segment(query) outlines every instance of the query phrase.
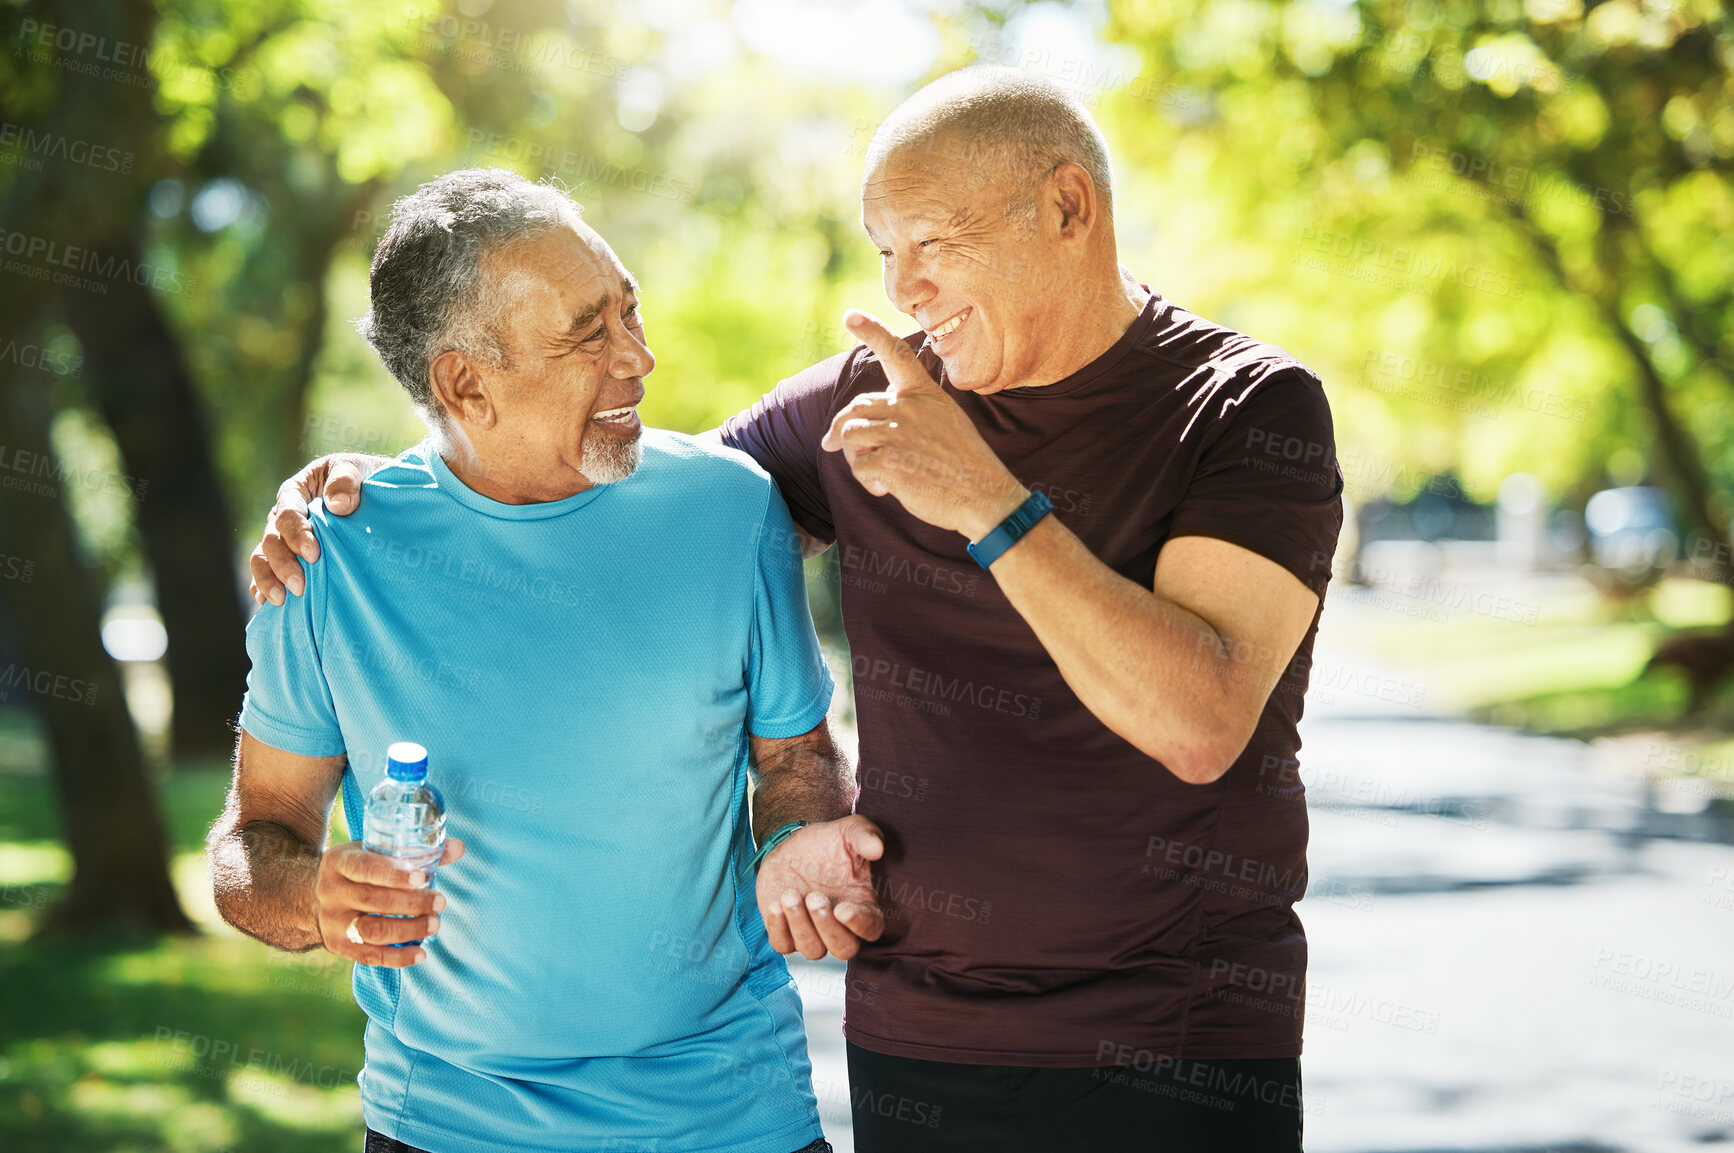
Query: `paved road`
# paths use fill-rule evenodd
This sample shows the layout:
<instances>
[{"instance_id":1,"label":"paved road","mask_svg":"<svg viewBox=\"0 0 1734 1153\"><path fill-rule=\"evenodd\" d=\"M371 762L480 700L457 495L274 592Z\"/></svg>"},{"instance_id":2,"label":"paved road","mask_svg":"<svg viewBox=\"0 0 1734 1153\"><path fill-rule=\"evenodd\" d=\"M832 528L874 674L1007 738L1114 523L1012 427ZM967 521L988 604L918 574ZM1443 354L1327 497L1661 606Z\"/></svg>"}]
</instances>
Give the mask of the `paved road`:
<instances>
[{"instance_id":1,"label":"paved road","mask_svg":"<svg viewBox=\"0 0 1734 1153\"><path fill-rule=\"evenodd\" d=\"M1609 770L1604 749L1471 726L1341 690L1307 718L1302 758L1312 816L1311 887L1301 910L1311 944L1306 1033L1307 1147L1313 1153L1456 1151L1519 1153L1668 1153L1734 1142L1734 848L1702 838L1711 825L1650 811L1631 774ZM841 965L797 963L826 1132L840 1151L851 1150L847 1082L839 1026L844 995Z\"/></svg>"}]
</instances>

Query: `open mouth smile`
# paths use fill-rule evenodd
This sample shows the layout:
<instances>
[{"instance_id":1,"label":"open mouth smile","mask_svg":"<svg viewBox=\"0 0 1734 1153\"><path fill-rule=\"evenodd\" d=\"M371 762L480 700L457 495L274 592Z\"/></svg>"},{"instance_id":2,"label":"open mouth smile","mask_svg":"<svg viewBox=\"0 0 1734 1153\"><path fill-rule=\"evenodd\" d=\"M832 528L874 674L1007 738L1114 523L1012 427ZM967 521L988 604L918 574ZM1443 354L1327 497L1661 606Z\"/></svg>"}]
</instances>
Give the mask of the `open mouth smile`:
<instances>
[{"instance_id":1,"label":"open mouth smile","mask_svg":"<svg viewBox=\"0 0 1734 1153\"><path fill-rule=\"evenodd\" d=\"M966 308L950 318L928 330L928 335L937 345L959 328L968 318L972 314L973 308Z\"/></svg>"}]
</instances>

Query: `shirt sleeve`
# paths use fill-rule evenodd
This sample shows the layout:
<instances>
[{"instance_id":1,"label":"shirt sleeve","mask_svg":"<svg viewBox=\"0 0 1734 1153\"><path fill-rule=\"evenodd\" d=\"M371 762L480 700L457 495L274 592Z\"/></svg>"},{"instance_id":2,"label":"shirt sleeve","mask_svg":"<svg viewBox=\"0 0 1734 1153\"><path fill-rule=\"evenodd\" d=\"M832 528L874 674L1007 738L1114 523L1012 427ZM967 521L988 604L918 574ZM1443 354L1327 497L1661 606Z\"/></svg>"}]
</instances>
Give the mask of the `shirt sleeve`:
<instances>
[{"instance_id":1,"label":"shirt sleeve","mask_svg":"<svg viewBox=\"0 0 1734 1153\"><path fill-rule=\"evenodd\" d=\"M1321 382L1306 370L1291 370L1270 375L1227 403L1212 440L1202 449L1189 486L1175 512L1169 537L1205 536L1233 543L1279 564L1322 597L1331 575L1332 560L1343 519L1343 478L1336 458L1333 422Z\"/></svg>"},{"instance_id":2,"label":"shirt sleeve","mask_svg":"<svg viewBox=\"0 0 1734 1153\"><path fill-rule=\"evenodd\" d=\"M835 355L783 381L750 408L725 421L721 428L723 443L747 453L774 478L794 520L811 535L828 544L835 540L834 524L819 472L820 444L834 416L840 381L845 378L856 352Z\"/></svg>"},{"instance_id":3,"label":"shirt sleeve","mask_svg":"<svg viewBox=\"0 0 1734 1153\"><path fill-rule=\"evenodd\" d=\"M804 735L822 722L828 711L835 685L821 652L809 609L799 537L783 500L773 488L769 493L757 538L754 608L748 655L749 732L763 738L784 738Z\"/></svg>"},{"instance_id":4,"label":"shirt sleeve","mask_svg":"<svg viewBox=\"0 0 1734 1153\"><path fill-rule=\"evenodd\" d=\"M305 595L286 594L282 607L266 603L256 612L246 627L246 643L251 664L239 727L258 740L274 748L299 755L315 757L335 756L346 751L330 688L322 669L314 619L323 590L315 567L301 561L305 574Z\"/></svg>"}]
</instances>

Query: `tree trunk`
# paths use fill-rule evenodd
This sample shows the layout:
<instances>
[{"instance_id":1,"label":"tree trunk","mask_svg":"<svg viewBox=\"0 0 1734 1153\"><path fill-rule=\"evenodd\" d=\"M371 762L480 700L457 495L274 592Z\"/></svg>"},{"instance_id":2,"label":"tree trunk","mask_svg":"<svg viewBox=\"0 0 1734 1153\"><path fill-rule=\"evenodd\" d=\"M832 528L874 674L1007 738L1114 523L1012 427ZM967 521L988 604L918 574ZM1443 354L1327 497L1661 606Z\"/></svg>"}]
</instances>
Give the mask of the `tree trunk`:
<instances>
[{"instance_id":1,"label":"tree trunk","mask_svg":"<svg viewBox=\"0 0 1734 1153\"><path fill-rule=\"evenodd\" d=\"M59 491L80 477L35 465L56 460L49 442L50 406L44 391L17 366L0 362L0 441L6 454L4 475L0 477L0 549L35 565L31 581L10 582L6 591L21 660L3 671L0 694L29 703L43 719L49 737L65 838L76 867L68 893L46 915L43 932L155 933L196 931L180 907L168 873L165 832L123 692L119 671L100 641L101 600L91 576L79 560L70 516Z\"/></svg>"},{"instance_id":2,"label":"tree trunk","mask_svg":"<svg viewBox=\"0 0 1734 1153\"><path fill-rule=\"evenodd\" d=\"M65 842L75 861L70 889L44 920L44 931L129 932L193 931L169 879L165 831L124 695L119 671L100 643L102 600L98 583L79 557L71 515L58 490L83 478L61 477L49 437L52 409L43 379L10 358L0 361L0 445L7 456L0 472L0 550L34 564L30 581L8 581L6 595L19 655L0 690L35 707L47 732ZM16 167L5 184L0 213L8 228L63 245L79 243L83 233L128 214L126 201L72 165L51 164L34 171ZM116 87L96 76L45 67L38 69L54 87L45 127L66 135L114 116ZM0 278L0 338L37 340L42 320L52 312L57 289L19 274ZM154 13L149 4L87 4L80 12L81 30L113 42L150 43ZM48 477L30 476L37 462L52 463ZM27 486L48 485L48 493Z\"/></svg>"},{"instance_id":3,"label":"tree trunk","mask_svg":"<svg viewBox=\"0 0 1734 1153\"><path fill-rule=\"evenodd\" d=\"M1663 473L1693 530L1718 547L1718 557L1730 548L1728 528L1721 516L1715 487L1696 441L1671 408L1667 386L1652 361L1648 347L1632 332L1621 313L1619 294L1623 277L1610 275L1605 284L1589 285L1577 283L1567 271L1556 245L1519 204L1510 211L1539 257L1562 286L1587 298L1594 306L1607 329L1627 351L1636 374L1639 400L1651 419ZM1629 273L1631 261L1614 261L1608 233L1613 226L1604 218L1598 251L1603 256L1602 267ZM1714 566L1719 583L1734 586L1734 565L1719 563Z\"/></svg>"},{"instance_id":4,"label":"tree trunk","mask_svg":"<svg viewBox=\"0 0 1734 1153\"><path fill-rule=\"evenodd\" d=\"M66 293L66 314L86 352L85 369L94 399L118 443L127 474L135 480L137 522L154 579L157 603L168 633L167 668L173 691L172 748L178 757L226 757L230 754L248 666L244 646L244 620L231 552L235 535L212 458L207 421L181 351L151 290L128 276L115 276L106 294ZM138 269L142 257L131 239L92 243L98 262Z\"/></svg>"}]
</instances>

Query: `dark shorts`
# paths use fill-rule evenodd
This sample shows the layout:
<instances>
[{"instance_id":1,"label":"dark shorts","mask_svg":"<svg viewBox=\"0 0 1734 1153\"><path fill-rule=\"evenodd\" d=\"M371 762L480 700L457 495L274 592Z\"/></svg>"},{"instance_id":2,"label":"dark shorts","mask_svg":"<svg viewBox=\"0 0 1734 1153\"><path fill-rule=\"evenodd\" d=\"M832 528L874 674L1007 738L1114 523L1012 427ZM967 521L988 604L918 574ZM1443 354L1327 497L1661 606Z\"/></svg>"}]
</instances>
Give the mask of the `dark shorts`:
<instances>
[{"instance_id":1,"label":"dark shorts","mask_svg":"<svg viewBox=\"0 0 1734 1153\"><path fill-rule=\"evenodd\" d=\"M1300 1059L1159 1060L1148 1067L1036 1068L952 1064L888 1056L850 1045L847 1049L856 1153L1098 1153L1103 1150L1149 1153L1298 1153L1303 1148Z\"/></svg>"},{"instance_id":2,"label":"dark shorts","mask_svg":"<svg viewBox=\"0 0 1734 1153\"><path fill-rule=\"evenodd\" d=\"M428 1153L421 1150L380 1134L367 1128L364 1153ZM832 1153L832 1148L827 1141L820 1139L794 1153Z\"/></svg>"}]
</instances>

